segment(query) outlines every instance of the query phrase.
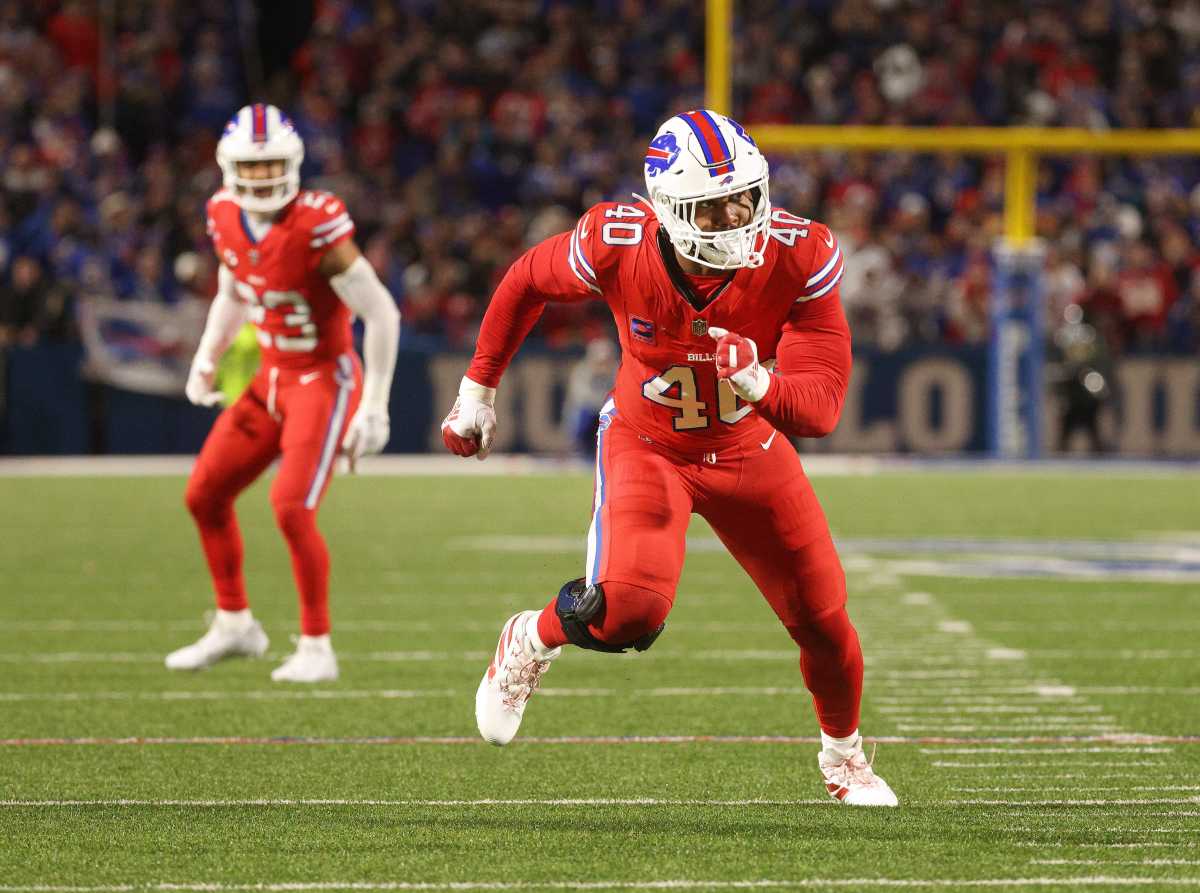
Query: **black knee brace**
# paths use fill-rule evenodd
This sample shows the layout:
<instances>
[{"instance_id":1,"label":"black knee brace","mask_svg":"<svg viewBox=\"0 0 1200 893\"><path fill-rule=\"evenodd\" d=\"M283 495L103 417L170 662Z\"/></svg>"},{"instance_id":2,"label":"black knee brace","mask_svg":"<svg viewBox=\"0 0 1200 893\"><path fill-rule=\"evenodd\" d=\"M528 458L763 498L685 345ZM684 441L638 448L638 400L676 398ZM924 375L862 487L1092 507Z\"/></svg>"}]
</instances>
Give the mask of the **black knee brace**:
<instances>
[{"instance_id":1,"label":"black knee brace","mask_svg":"<svg viewBox=\"0 0 1200 893\"><path fill-rule=\"evenodd\" d=\"M665 629L665 621L656 629L628 643L617 645L604 642L595 637L589 627L589 622L601 614L605 605L604 593L600 584L586 586L583 578L579 578L562 585L556 601L556 611L568 640L577 647L609 653L624 653L630 646L640 653L647 650Z\"/></svg>"}]
</instances>

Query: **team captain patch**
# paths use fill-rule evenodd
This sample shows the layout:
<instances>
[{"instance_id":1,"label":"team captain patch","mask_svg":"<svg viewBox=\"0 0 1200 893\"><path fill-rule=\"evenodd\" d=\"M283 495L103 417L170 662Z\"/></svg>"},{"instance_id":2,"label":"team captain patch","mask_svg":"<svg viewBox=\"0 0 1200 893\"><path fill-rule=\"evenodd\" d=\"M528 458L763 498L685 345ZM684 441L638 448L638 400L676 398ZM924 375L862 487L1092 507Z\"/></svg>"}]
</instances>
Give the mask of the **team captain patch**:
<instances>
[{"instance_id":1,"label":"team captain patch","mask_svg":"<svg viewBox=\"0 0 1200 893\"><path fill-rule=\"evenodd\" d=\"M636 339L651 344L655 344L656 340L655 324L653 322L636 317L631 317L630 322L631 334Z\"/></svg>"}]
</instances>

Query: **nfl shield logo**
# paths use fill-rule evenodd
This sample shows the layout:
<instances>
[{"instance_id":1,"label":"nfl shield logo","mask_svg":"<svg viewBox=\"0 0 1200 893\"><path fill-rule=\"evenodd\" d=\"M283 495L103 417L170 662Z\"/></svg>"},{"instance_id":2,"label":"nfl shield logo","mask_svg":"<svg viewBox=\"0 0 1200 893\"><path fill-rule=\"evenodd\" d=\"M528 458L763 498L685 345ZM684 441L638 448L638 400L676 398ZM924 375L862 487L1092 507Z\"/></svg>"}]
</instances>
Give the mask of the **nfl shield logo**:
<instances>
[{"instance_id":1,"label":"nfl shield logo","mask_svg":"<svg viewBox=\"0 0 1200 893\"><path fill-rule=\"evenodd\" d=\"M256 249L251 249L248 254L251 265L258 265L260 258L260 252Z\"/></svg>"},{"instance_id":2,"label":"nfl shield logo","mask_svg":"<svg viewBox=\"0 0 1200 893\"><path fill-rule=\"evenodd\" d=\"M694 319L692 322L692 333L696 336L702 336L706 334L708 330L707 321L700 319Z\"/></svg>"}]
</instances>

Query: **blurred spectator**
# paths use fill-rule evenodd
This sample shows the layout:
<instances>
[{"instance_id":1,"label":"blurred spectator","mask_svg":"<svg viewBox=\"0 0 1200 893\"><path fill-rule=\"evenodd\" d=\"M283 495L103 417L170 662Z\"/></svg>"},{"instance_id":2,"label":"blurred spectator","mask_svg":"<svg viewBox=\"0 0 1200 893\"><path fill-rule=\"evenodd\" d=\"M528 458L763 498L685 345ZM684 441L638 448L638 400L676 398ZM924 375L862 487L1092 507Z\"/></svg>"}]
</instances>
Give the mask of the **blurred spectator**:
<instances>
[{"instance_id":1,"label":"blurred spectator","mask_svg":"<svg viewBox=\"0 0 1200 893\"><path fill-rule=\"evenodd\" d=\"M571 222L589 204L642 189L638 164L651 128L665 116L703 103L703 21L692 0L590 4L578 0L261 3L264 14L292 9L285 40L262 20L263 47L226 2L0 1L0 282L13 283L17 258L32 258L55 289L162 303L213 291L211 252L204 233L204 201L221 183L212 153L224 121L244 102L270 99L290 112L306 141L305 184L341 193L405 312L405 335L469 348L493 285L525 246ZM744 123L1073 126L1094 128L1200 126L1200 17L1194 0L1131 4L1092 0L1069 4L972 0L940 5L911 2L741 0L733 48L734 104ZM914 342L977 342L987 339L988 251L1002 230L1003 168L1000 158L898 153L783 154L772 158L772 201L794 212L830 222L851 259L842 290L857 342L892 349ZM1195 270L1200 262L1200 162L1193 159L1077 158L1045 158L1039 170L1037 232L1047 240L1049 319L1076 302L1112 351L1182 349L1196 340ZM535 333L554 346L612 336L609 321L587 304L548 310ZM101 28L100 13L115 8L114 20Z\"/></svg>"},{"instance_id":2,"label":"blurred spectator","mask_svg":"<svg viewBox=\"0 0 1200 893\"><path fill-rule=\"evenodd\" d=\"M66 341L71 329L67 297L61 285L50 282L38 260L28 256L19 256L11 263L8 280L0 290L0 347L13 344L29 348L44 340Z\"/></svg>"}]
</instances>

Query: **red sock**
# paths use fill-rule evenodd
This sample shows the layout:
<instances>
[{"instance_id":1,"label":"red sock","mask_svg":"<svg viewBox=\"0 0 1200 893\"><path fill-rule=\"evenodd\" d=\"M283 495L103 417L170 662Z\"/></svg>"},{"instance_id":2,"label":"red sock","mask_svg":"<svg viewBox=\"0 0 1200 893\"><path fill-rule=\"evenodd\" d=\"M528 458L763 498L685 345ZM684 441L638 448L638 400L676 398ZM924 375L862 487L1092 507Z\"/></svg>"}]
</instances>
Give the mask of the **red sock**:
<instances>
[{"instance_id":1,"label":"red sock","mask_svg":"<svg viewBox=\"0 0 1200 893\"><path fill-rule=\"evenodd\" d=\"M801 627L789 628L792 637L801 647L800 667L807 687L812 694L815 708L822 731L833 737L848 737L858 728L862 693L863 657L858 637L843 607L822 616Z\"/></svg>"},{"instance_id":2,"label":"red sock","mask_svg":"<svg viewBox=\"0 0 1200 893\"><path fill-rule=\"evenodd\" d=\"M217 608L227 611L239 611L248 607L242 568L243 562L243 542L231 501L219 500L189 487L186 497L187 505L196 522L215 591Z\"/></svg>"},{"instance_id":3,"label":"red sock","mask_svg":"<svg viewBox=\"0 0 1200 893\"><path fill-rule=\"evenodd\" d=\"M567 644L568 640L556 611L557 596L541 611L537 624L538 637L547 649L558 647Z\"/></svg>"},{"instance_id":4,"label":"red sock","mask_svg":"<svg viewBox=\"0 0 1200 893\"><path fill-rule=\"evenodd\" d=\"M327 546L317 527L315 511L305 508L304 504L287 502L274 505L277 522L286 539L291 557L293 573L300 600L300 624L302 635L319 636L329 632L328 586L330 563Z\"/></svg>"}]
</instances>

